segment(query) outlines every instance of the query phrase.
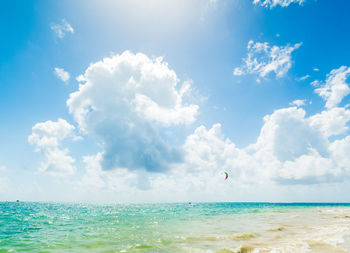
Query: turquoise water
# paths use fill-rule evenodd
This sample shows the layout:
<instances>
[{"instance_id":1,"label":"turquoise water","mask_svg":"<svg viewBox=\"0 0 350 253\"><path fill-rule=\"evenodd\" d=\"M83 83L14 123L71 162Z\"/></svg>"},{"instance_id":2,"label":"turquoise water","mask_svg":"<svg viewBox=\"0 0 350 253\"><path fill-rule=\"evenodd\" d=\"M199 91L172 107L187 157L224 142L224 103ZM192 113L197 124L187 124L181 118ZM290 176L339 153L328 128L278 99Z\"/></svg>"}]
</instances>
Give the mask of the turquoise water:
<instances>
[{"instance_id":1,"label":"turquoise water","mask_svg":"<svg viewBox=\"0 0 350 253\"><path fill-rule=\"evenodd\" d=\"M306 203L284 204L260 203L202 203L106 205L80 204L13 202L0 202L0 252L274 252L294 252L284 247L288 241L292 246L300 243L304 248L299 248L300 252L308 248L315 252L323 252L322 248L333 247L335 253L339 246L346 252L348 246L344 244L350 225L350 204L314 204ZM302 238L304 233L314 233L314 237L307 240ZM319 244L329 239L331 242L324 245ZM325 227L329 229L324 232L317 233ZM321 247L321 251L316 250Z\"/></svg>"}]
</instances>

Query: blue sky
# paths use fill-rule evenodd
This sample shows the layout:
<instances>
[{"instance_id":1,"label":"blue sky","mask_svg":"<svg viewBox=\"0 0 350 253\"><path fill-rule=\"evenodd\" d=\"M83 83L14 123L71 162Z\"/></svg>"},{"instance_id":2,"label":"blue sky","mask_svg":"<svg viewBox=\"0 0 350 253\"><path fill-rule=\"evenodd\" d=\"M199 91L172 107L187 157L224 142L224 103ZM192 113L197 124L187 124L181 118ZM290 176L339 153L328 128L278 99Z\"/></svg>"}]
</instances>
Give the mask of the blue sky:
<instances>
[{"instance_id":1,"label":"blue sky","mask_svg":"<svg viewBox=\"0 0 350 253\"><path fill-rule=\"evenodd\" d=\"M0 199L48 200L59 201L226 201L349 201L346 193L350 169L350 161L347 157L350 113L348 109L350 42L348 10L350 6L347 1L306 0L204 1L136 1L4 1L1 15L0 31L3 35L0 44L0 168ZM225 170L231 175L229 181L222 181Z\"/></svg>"}]
</instances>

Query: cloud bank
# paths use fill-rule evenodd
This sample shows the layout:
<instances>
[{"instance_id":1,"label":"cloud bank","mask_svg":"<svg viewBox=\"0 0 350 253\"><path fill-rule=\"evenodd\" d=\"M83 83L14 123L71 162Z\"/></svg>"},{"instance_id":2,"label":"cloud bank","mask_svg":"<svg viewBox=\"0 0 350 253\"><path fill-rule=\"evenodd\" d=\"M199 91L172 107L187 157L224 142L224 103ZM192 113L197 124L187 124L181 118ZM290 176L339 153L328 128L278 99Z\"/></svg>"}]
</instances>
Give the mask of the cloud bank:
<instances>
[{"instance_id":1,"label":"cloud bank","mask_svg":"<svg viewBox=\"0 0 350 253\"><path fill-rule=\"evenodd\" d=\"M150 58L142 53L134 54L127 51L91 64L77 80L80 82L78 90L70 94L66 104L80 131L87 136L97 138L100 150L97 154L84 156L85 172L79 180L74 182L74 186L90 192L97 191L119 193L120 196L149 195L173 196L176 191L173 201L213 194L224 196L238 188L243 189L247 186L261 187L265 185L299 185L322 184L348 180L350 173L350 160L348 153L350 146L349 124L350 118L350 109L337 106L347 94L344 90L333 87L347 87L346 80L349 70L346 66L331 71L322 86L314 91L326 100L326 108L320 112L309 116L302 107L306 100L296 100L288 107L279 109L264 117L262 126L256 142L242 148L237 147L233 140L225 136L219 122L209 128L203 125L195 128L192 134L188 135L181 146L175 146L167 142L163 134L165 130L192 124L196 119L199 107L190 102L191 82L180 82L176 74L162 58ZM74 159L68 155L69 150L62 148L62 141L73 134L74 127L60 118L57 122L48 121L34 125L28 140L45 156L40 171L55 175L68 175L75 172ZM290 53L300 45L273 49L265 43L255 44L251 41L249 47L262 48L263 55L275 51L268 63L251 57L246 61L251 62L249 70L262 76L272 71L278 76L285 74L289 67ZM218 188L224 177L223 171L228 172L233 183L222 185ZM337 98L331 107L327 101L334 101L333 97ZM271 58L277 62L273 65ZM330 96L334 92L338 95Z\"/></svg>"},{"instance_id":2,"label":"cloud bank","mask_svg":"<svg viewBox=\"0 0 350 253\"><path fill-rule=\"evenodd\" d=\"M103 167L104 151L94 156L88 156L84 158L86 165L86 173L79 185L114 191L126 194L126 192L158 194L165 195L175 192L184 199L189 193L193 198L214 192L224 195L240 187L251 185L255 187L265 185L301 185L324 184L335 182L346 181L350 174L350 159L347 154L347 150L350 146L350 136L348 136L348 124L350 120L350 110L342 107L329 108L310 116L306 116L306 111L299 107L305 104L305 100L294 100L291 107L279 109L264 117L264 122L256 142L243 148L238 148L235 143L224 135L219 123L215 124L210 128L199 126L186 139L181 148L183 156L182 161L170 164L166 173L149 173L147 169L131 170L124 168L112 171L106 171ZM237 183L221 186L225 171L229 172L230 179ZM136 110L137 115L145 117ZM216 188L220 184L220 191Z\"/></svg>"}]
</instances>

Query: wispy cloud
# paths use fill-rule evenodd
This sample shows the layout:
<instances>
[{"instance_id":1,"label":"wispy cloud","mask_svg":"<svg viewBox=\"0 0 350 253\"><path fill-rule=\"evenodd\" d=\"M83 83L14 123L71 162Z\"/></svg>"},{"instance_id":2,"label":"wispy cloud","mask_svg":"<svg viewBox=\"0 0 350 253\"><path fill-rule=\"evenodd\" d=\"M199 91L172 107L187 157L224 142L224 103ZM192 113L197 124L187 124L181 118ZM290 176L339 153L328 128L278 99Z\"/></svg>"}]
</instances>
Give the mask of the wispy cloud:
<instances>
[{"instance_id":1,"label":"wispy cloud","mask_svg":"<svg viewBox=\"0 0 350 253\"><path fill-rule=\"evenodd\" d=\"M51 27L51 31L52 29L55 33L57 37L61 39L65 37L66 34L69 33L74 34L74 30L72 26L64 19L63 18L60 24L52 24Z\"/></svg>"},{"instance_id":2,"label":"wispy cloud","mask_svg":"<svg viewBox=\"0 0 350 253\"><path fill-rule=\"evenodd\" d=\"M307 0L253 0L253 4L262 6L267 7L273 8L277 6L278 5L282 7L288 7L290 4L295 3L301 5Z\"/></svg>"},{"instance_id":3,"label":"wispy cloud","mask_svg":"<svg viewBox=\"0 0 350 253\"><path fill-rule=\"evenodd\" d=\"M283 77L288 71L292 67L291 53L302 45L302 43L298 43L293 46L285 45L287 46L270 46L268 42L263 43L257 42L255 44L253 40L249 41L247 46L248 52L247 57L243 61L243 65L234 69L233 74L237 76L248 74L256 74L260 77L264 77L270 73L274 72L277 78Z\"/></svg>"},{"instance_id":4,"label":"wispy cloud","mask_svg":"<svg viewBox=\"0 0 350 253\"><path fill-rule=\"evenodd\" d=\"M309 78L311 76L307 74L308 75L303 76L299 78L296 78L297 81L303 81Z\"/></svg>"},{"instance_id":5,"label":"wispy cloud","mask_svg":"<svg viewBox=\"0 0 350 253\"><path fill-rule=\"evenodd\" d=\"M61 80L66 83L69 81L70 77L70 76L69 72L66 71L62 68L56 68L58 67L54 68L54 72L57 77Z\"/></svg>"}]
</instances>

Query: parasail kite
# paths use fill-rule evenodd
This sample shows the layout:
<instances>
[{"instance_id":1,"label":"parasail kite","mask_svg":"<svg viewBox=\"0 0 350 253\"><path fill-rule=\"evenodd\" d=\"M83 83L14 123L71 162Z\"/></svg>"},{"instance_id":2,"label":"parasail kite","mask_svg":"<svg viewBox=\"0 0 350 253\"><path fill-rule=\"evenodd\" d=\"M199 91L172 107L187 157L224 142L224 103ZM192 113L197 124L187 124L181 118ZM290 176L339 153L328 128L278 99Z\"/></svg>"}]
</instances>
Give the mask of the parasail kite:
<instances>
[{"instance_id":1,"label":"parasail kite","mask_svg":"<svg viewBox=\"0 0 350 253\"><path fill-rule=\"evenodd\" d=\"M224 172L226 176L225 179L226 181L228 178L228 173L226 172Z\"/></svg>"}]
</instances>

